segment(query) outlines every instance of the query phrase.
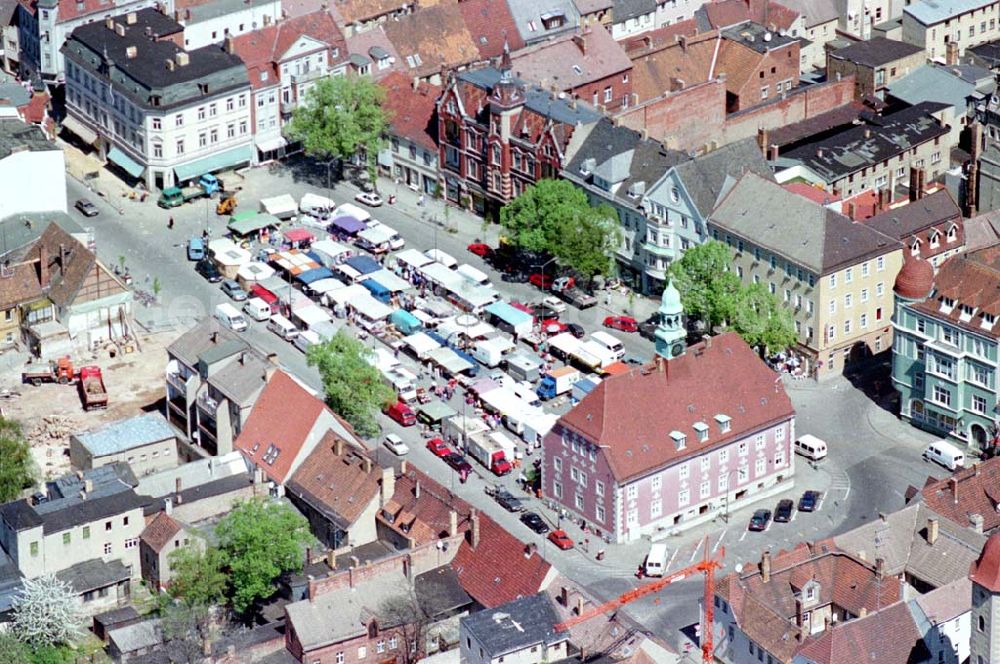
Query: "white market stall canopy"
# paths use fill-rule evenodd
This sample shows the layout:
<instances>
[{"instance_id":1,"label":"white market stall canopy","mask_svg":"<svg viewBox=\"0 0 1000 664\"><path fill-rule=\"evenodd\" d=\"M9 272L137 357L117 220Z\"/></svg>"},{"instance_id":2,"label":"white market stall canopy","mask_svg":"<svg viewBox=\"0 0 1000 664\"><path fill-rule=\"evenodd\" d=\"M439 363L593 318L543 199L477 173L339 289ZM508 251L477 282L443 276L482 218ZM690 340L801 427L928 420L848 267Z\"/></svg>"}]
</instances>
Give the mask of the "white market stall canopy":
<instances>
[{"instance_id":1,"label":"white market stall canopy","mask_svg":"<svg viewBox=\"0 0 1000 664\"><path fill-rule=\"evenodd\" d=\"M315 305L310 307L302 307L293 312L293 317L297 319L308 329L317 324L332 321L332 317L320 307Z\"/></svg>"},{"instance_id":2,"label":"white market stall canopy","mask_svg":"<svg viewBox=\"0 0 1000 664\"><path fill-rule=\"evenodd\" d=\"M348 306L354 309L356 313L363 317L373 321L383 320L389 316L393 310L388 306L372 297L365 288L365 293L356 296L347 301Z\"/></svg>"},{"instance_id":3,"label":"white market stall canopy","mask_svg":"<svg viewBox=\"0 0 1000 664\"><path fill-rule=\"evenodd\" d=\"M383 269L366 275L366 279L372 279L388 290L393 293L401 292L410 290L414 287L410 283L388 270Z\"/></svg>"},{"instance_id":4,"label":"white market stall canopy","mask_svg":"<svg viewBox=\"0 0 1000 664\"><path fill-rule=\"evenodd\" d=\"M217 238L209 243L208 247L211 254L216 262L223 266L242 266L252 261L252 254L248 251L238 246L231 240L227 238Z\"/></svg>"},{"instance_id":5,"label":"white market stall canopy","mask_svg":"<svg viewBox=\"0 0 1000 664\"><path fill-rule=\"evenodd\" d=\"M426 265L433 263L434 261L415 249L407 249L395 254L394 259L398 262L404 264L413 269L418 269Z\"/></svg>"},{"instance_id":6,"label":"white market stall canopy","mask_svg":"<svg viewBox=\"0 0 1000 664\"><path fill-rule=\"evenodd\" d=\"M339 305L343 305L348 304L350 300L361 295L369 295L369 291L363 286L359 284L355 284L338 289L327 292L326 298L332 303Z\"/></svg>"},{"instance_id":7,"label":"white market stall canopy","mask_svg":"<svg viewBox=\"0 0 1000 664\"><path fill-rule=\"evenodd\" d=\"M422 332L418 332L405 337L401 340L411 348L418 359L422 359L435 349L440 348L440 344L428 335Z\"/></svg>"},{"instance_id":8,"label":"white market stall canopy","mask_svg":"<svg viewBox=\"0 0 1000 664\"><path fill-rule=\"evenodd\" d=\"M296 215L298 211L298 205L293 197L289 194L283 194L278 196L262 199L260 202L260 211L264 213L270 214L281 219L286 219Z\"/></svg>"},{"instance_id":9,"label":"white market stall canopy","mask_svg":"<svg viewBox=\"0 0 1000 664\"><path fill-rule=\"evenodd\" d=\"M473 367L473 365L461 357L450 348L444 347L440 347L431 351L427 354L427 358L439 365L452 374L457 374L467 370Z\"/></svg>"},{"instance_id":10,"label":"white market stall canopy","mask_svg":"<svg viewBox=\"0 0 1000 664\"><path fill-rule=\"evenodd\" d=\"M397 234L394 230L382 225L368 227L358 233L358 238L363 240L374 246L377 246L388 242Z\"/></svg>"},{"instance_id":11,"label":"white market stall canopy","mask_svg":"<svg viewBox=\"0 0 1000 664\"><path fill-rule=\"evenodd\" d=\"M264 263L256 262L250 262L241 266L237 274L237 278L241 281L249 283L253 283L260 282L274 275L275 273L274 269Z\"/></svg>"}]
</instances>

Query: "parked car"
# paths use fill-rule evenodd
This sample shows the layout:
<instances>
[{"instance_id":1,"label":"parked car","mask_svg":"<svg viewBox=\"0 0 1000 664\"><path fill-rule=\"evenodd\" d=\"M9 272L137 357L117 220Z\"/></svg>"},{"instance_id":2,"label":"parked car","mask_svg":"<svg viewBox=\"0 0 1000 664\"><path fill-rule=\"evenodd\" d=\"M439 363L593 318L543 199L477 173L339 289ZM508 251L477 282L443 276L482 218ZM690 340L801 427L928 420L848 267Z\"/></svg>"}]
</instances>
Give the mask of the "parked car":
<instances>
[{"instance_id":1,"label":"parked car","mask_svg":"<svg viewBox=\"0 0 1000 664\"><path fill-rule=\"evenodd\" d=\"M243 301L247 300L248 296L241 286L234 280L226 279L221 282L221 290L234 301Z\"/></svg>"},{"instance_id":2,"label":"parked car","mask_svg":"<svg viewBox=\"0 0 1000 664\"><path fill-rule=\"evenodd\" d=\"M644 321L639 323L638 328L639 334L644 338L651 340L655 340L655 332L659 324L659 314L654 314Z\"/></svg>"},{"instance_id":3,"label":"parked car","mask_svg":"<svg viewBox=\"0 0 1000 664\"><path fill-rule=\"evenodd\" d=\"M398 401L392 404L385 410L385 414L404 427L412 426L416 424L416 416L413 410L403 401Z\"/></svg>"},{"instance_id":4,"label":"parked car","mask_svg":"<svg viewBox=\"0 0 1000 664\"><path fill-rule=\"evenodd\" d=\"M544 304L534 304L530 306L531 312L536 319L542 320L558 318L559 312Z\"/></svg>"},{"instance_id":5,"label":"parked car","mask_svg":"<svg viewBox=\"0 0 1000 664\"><path fill-rule=\"evenodd\" d=\"M452 450L447 446L441 438L433 438L427 442L426 448L438 458L443 458L453 454Z\"/></svg>"},{"instance_id":6,"label":"parked car","mask_svg":"<svg viewBox=\"0 0 1000 664\"><path fill-rule=\"evenodd\" d=\"M195 261L200 261L206 257L206 247L204 239L201 237L193 237L189 239L187 246L187 254L188 260Z\"/></svg>"},{"instance_id":7,"label":"parked car","mask_svg":"<svg viewBox=\"0 0 1000 664\"><path fill-rule=\"evenodd\" d=\"M543 290L549 290L555 281L555 276L539 273L530 274L529 281L530 283Z\"/></svg>"},{"instance_id":8,"label":"parked car","mask_svg":"<svg viewBox=\"0 0 1000 664\"><path fill-rule=\"evenodd\" d=\"M460 454L453 452L447 456L443 457L445 462L454 470L460 473L464 472L470 474L473 470L472 466L465 459L465 457Z\"/></svg>"},{"instance_id":9,"label":"parked car","mask_svg":"<svg viewBox=\"0 0 1000 664\"><path fill-rule=\"evenodd\" d=\"M201 260L196 263L195 269L198 274L202 275L205 279L211 283L217 283L223 280L223 276L216 266L211 260L206 258Z\"/></svg>"},{"instance_id":10,"label":"parked car","mask_svg":"<svg viewBox=\"0 0 1000 664\"><path fill-rule=\"evenodd\" d=\"M493 493L493 497L500 506L510 512L520 512L525 509L521 501L508 491L505 489L498 489Z\"/></svg>"},{"instance_id":11,"label":"parked car","mask_svg":"<svg viewBox=\"0 0 1000 664\"><path fill-rule=\"evenodd\" d=\"M568 550L573 548L574 544L573 540L570 538L564 530L559 529L549 533L548 540L554 544L558 548L562 550Z\"/></svg>"},{"instance_id":12,"label":"parked car","mask_svg":"<svg viewBox=\"0 0 1000 664\"><path fill-rule=\"evenodd\" d=\"M580 325L576 323L568 323L566 327L569 332L576 338L581 339L586 335L586 330Z\"/></svg>"},{"instance_id":13,"label":"parked car","mask_svg":"<svg viewBox=\"0 0 1000 664\"><path fill-rule=\"evenodd\" d=\"M604 327L630 333L638 332L639 327L638 322L634 318L627 316L607 316L603 322Z\"/></svg>"},{"instance_id":14,"label":"parked car","mask_svg":"<svg viewBox=\"0 0 1000 664\"><path fill-rule=\"evenodd\" d=\"M538 514L530 511L527 511L521 514L520 521L534 532L538 534L545 534L551 529Z\"/></svg>"},{"instance_id":15,"label":"parked car","mask_svg":"<svg viewBox=\"0 0 1000 664\"><path fill-rule=\"evenodd\" d=\"M547 307L551 310L559 314L564 313L567 309L566 303L554 296L548 296L542 299L541 304Z\"/></svg>"},{"instance_id":16,"label":"parked car","mask_svg":"<svg viewBox=\"0 0 1000 664\"><path fill-rule=\"evenodd\" d=\"M821 497L819 492L811 490L805 491L800 499L798 506L798 510L804 512L812 512L818 510Z\"/></svg>"},{"instance_id":17,"label":"parked car","mask_svg":"<svg viewBox=\"0 0 1000 664\"><path fill-rule=\"evenodd\" d=\"M766 531L771 519L771 514L770 510L764 509L759 509L754 512L749 523L749 531Z\"/></svg>"},{"instance_id":18,"label":"parked car","mask_svg":"<svg viewBox=\"0 0 1000 664\"><path fill-rule=\"evenodd\" d=\"M99 215L99 210L93 203L86 199L78 199L75 203L75 208L79 211L86 217L93 217Z\"/></svg>"},{"instance_id":19,"label":"parked car","mask_svg":"<svg viewBox=\"0 0 1000 664\"><path fill-rule=\"evenodd\" d=\"M382 444L394 454L398 456L406 455L409 451L408 447L397 434L390 433L386 435Z\"/></svg>"},{"instance_id":20,"label":"parked car","mask_svg":"<svg viewBox=\"0 0 1000 664\"><path fill-rule=\"evenodd\" d=\"M551 336L568 330L568 325L555 318L549 318L549 319L542 320L540 326L543 331Z\"/></svg>"},{"instance_id":21,"label":"parked car","mask_svg":"<svg viewBox=\"0 0 1000 664\"><path fill-rule=\"evenodd\" d=\"M371 207L377 207L382 205L383 201L377 193L373 192L360 192L353 198L358 202Z\"/></svg>"},{"instance_id":22,"label":"parked car","mask_svg":"<svg viewBox=\"0 0 1000 664\"><path fill-rule=\"evenodd\" d=\"M790 522L794 512L794 502L789 499L781 499L777 505L774 514L774 521L784 523Z\"/></svg>"},{"instance_id":23,"label":"parked car","mask_svg":"<svg viewBox=\"0 0 1000 664\"><path fill-rule=\"evenodd\" d=\"M501 274L501 280L508 283L526 283L529 278L527 274L517 270L512 271L506 271Z\"/></svg>"},{"instance_id":24,"label":"parked car","mask_svg":"<svg viewBox=\"0 0 1000 664\"><path fill-rule=\"evenodd\" d=\"M487 258L493 254L493 249L488 244L480 242L474 242L467 246L468 251L482 258Z\"/></svg>"}]
</instances>

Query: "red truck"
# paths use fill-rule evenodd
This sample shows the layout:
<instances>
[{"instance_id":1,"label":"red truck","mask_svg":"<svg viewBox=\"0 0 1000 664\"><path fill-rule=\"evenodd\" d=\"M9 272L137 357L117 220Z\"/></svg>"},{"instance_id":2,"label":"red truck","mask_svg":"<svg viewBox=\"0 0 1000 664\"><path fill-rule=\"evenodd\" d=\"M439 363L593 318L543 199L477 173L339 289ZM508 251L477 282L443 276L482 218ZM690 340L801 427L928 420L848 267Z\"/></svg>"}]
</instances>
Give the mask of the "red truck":
<instances>
[{"instance_id":1,"label":"red truck","mask_svg":"<svg viewBox=\"0 0 1000 664\"><path fill-rule=\"evenodd\" d=\"M468 454L496 475L501 476L509 474L512 470L512 466L501 446L486 435L477 432L467 437Z\"/></svg>"},{"instance_id":2,"label":"red truck","mask_svg":"<svg viewBox=\"0 0 1000 664\"><path fill-rule=\"evenodd\" d=\"M79 380L78 384L84 409L87 411L97 409L105 409L108 405L108 395L104 383L102 373L100 367L94 366L85 366L80 369L79 374Z\"/></svg>"}]
</instances>

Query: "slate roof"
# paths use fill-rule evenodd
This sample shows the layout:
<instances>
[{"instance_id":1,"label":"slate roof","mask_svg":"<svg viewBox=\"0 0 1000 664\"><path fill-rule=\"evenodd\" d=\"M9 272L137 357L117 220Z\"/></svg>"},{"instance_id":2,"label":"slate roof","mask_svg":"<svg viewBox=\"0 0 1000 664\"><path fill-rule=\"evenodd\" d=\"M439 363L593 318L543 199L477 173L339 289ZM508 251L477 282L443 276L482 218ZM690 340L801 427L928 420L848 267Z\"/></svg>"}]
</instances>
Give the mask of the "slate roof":
<instances>
[{"instance_id":1,"label":"slate roof","mask_svg":"<svg viewBox=\"0 0 1000 664\"><path fill-rule=\"evenodd\" d=\"M847 61L870 67L880 67L923 51L922 47L905 42L887 39L883 37L874 37L869 40L856 42L843 48L833 51L829 54L831 58Z\"/></svg>"},{"instance_id":2,"label":"slate roof","mask_svg":"<svg viewBox=\"0 0 1000 664\"><path fill-rule=\"evenodd\" d=\"M621 47L601 24L596 24L570 35L565 35L527 47L511 56L513 70L518 78L540 84L544 88L555 84L561 90L567 91L631 70L632 63ZM583 47L579 46L575 40L583 40Z\"/></svg>"},{"instance_id":3,"label":"slate roof","mask_svg":"<svg viewBox=\"0 0 1000 664\"><path fill-rule=\"evenodd\" d=\"M949 130L929 114L934 110L927 102L884 116L866 116L866 123L794 148L784 153L782 157L800 162L829 183L897 156L933 139L947 134Z\"/></svg>"},{"instance_id":4,"label":"slate roof","mask_svg":"<svg viewBox=\"0 0 1000 664\"><path fill-rule=\"evenodd\" d=\"M166 419L160 413L150 413L108 423L100 427L73 436L92 456L99 457L114 454L176 437L176 432Z\"/></svg>"},{"instance_id":5,"label":"slate roof","mask_svg":"<svg viewBox=\"0 0 1000 664\"><path fill-rule=\"evenodd\" d=\"M982 516L984 532L991 533L1000 527L1000 512L996 509L1000 503L1000 456L975 464L971 467L957 471L947 478L936 480L930 479L919 491L919 499L927 508L962 527L970 526L969 515L978 514ZM961 277L965 279L970 291L982 289L997 291L997 277L995 272L991 282L975 284L968 281L977 278L975 274L956 275L948 269L964 261L961 256L957 256L943 264L935 278L935 288L942 289L938 282L947 271L946 280L950 285L954 283L961 285ZM975 300L957 298L959 303L966 302L975 305ZM981 329L981 334L993 334ZM944 292L959 294L949 289Z\"/></svg>"},{"instance_id":6,"label":"slate roof","mask_svg":"<svg viewBox=\"0 0 1000 664\"><path fill-rule=\"evenodd\" d=\"M13 118L0 120L0 159L5 159L16 151L29 151L33 152L59 150L58 146L48 139L43 130L39 127ZM13 86L23 91L20 85Z\"/></svg>"},{"instance_id":7,"label":"slate roof","mask_svg":"<svg viewBox=\"0 0 1000 664\"><path fill-rule=\"evenodd\" d=\"M932 25L964 13L969 13L989 6L994 3L990 0L917 0L903 8L903 13L911 16L925 26Z\"/></svg>"},{"instance_id":8,"label":"slate roof","mask_svg":"<svg viewBox=\"0 0 1000 664\"><path fill-rule=\"evenodd\" d=\"M905 76L889 84L886 90L888 94L907 103L934 102L945 104L955 109L956 120L966 113L970 103L987 96L977 90L975 84L964 80L952 72L950 68L927 64L917 68Z\"/></svg>"},{"instance_id":9,"label":"slate roof","mask_svg":"<svg viewBox=\"0 0 1000 664\"><path fill-rule=\"evenodd\" d=\"M865 617L843 622L811 639L800 649L799 655L816 664L853 664L870 661L887 664L910 664L914 662L929 661L930 654L923 641L923 635L917 627L906 602L899 601Z\"/></svg>"},{"instance_id":10,"label":"slate roof","mask_svg":"<svg viewBox=\"0 0 1000 664\"><path fill-rule=\"evenodd\" d=\"M160 512L146 527L139 538L157 553L161 552L163 548L173 540L177 534L183 530L183 526L169 515L165 512Z\"/></svg>"},{"instance_id":11,"label":"slate roof","mask_svg":"<svg viewBox=\"0 0 1000 664\"><path fill-rule=\"evenodd\" d=\"M163 636L160 625L161 621L157 617L138 622L122 627L110 630L107 635L110 642L114 643L120 653L124 654L133 653L139 650L154 647L163 643Z\"/></svg>"},{"instance_id":12,"label":"slate roof","mask_svg":"<svg viewBox=\"0 0 1000 664\"><path fill-rule=\"evenodd\" d=\"M574 0L574 3L581 16L604 10L611 9L613 6L613 0Z\"/></svg>"},{"instance_id":13,"label":"slate roof","mask_svg":"<svg viewBox=\"0 0 1000 664\"><path fill-rule=\"evenodd\" d=\"M614 23L622 23L630 19L639 17L646 14L655 13L657 6L656 0L614 0L612 11L612 19Z\"/></svg>"},{"instance_id":14,"label":"slate roof","mask_svg":"<svg viewBox=\"0 0 1000 664\"><path fill-rule=\"evenodd\" d=\"M850 102L826 112L798 122L771 129L768 133L768 144L783 147L803 141L812 141L814 136L827 133L838 128L845 129L855 124L865 110L865 106L860 102Z\"/></svg>"},{"instance_id":15,"label":"slate roof","mask_svg":"<svg viewBox=\"0 0 1000 664\"><path fill-rule=\"evenodd\" d=\"M961 210L946 189L941 189L914 202L888 210L867 219L864 223L886 235L903 242L908 248L915 239L920 241L921 255L925 258L954 249L963 245L963 222ZM947 231L954 224L957 229L956 239L952 242L946 240ZM931 234L937 232L939 245L936 249L931 247Z\"/></svg>"},{"instance_id":16,"label":"slate roof","mask_svg":"<svg viewBox=\"0 0 1000 664\"><path fill-rule=\"evenodd\" d=\"M470 606L474 601L463 588L457 574L453 568L446 564L414 577L414 592L417 600L423 611L431 616L446 615L453 615L457 611Z\"/></svg>"},{"instance_id":17,"label":"slate roof","mask_svg":"<svg viewBox=\"0 0 1000 664\"><path fill-rule=\"evenodd\" d=\"M145 500L130 489L111 495L74 501L69 504L60 505L59 509L40 511L53 503L44 503L34 507L42 522L44 535L61 532L67 529L123 514L143 507Z\"/></svg>"},{"instance_id":18,"label":"slate roof","mask_svg":"<svg viewBox=\"0 0 1000 664\"><path fill-rule=\"evenodd\" d=\"M342 440L342 453L337 456L335 447L336 435L329 430L310 454L305 458L288 480L287 492L303 497L315 509L327 515L341 527L346 528L355 523L372 502L378 498L381 484L382 470L365 452L354 447L348 442Z\"/></svg>"},{"instance_id":19,"label":"slate roof","mask_svg":"<svg viewBox=\"0 0 1000 664\"><path fill-rule=\"evenodd\" d=\"M414 90L413 78L401 72L394 72L381 79L379 83L386 91L385 101L381 107L387 111L392 132L396 135L411 141L431 152L436 154L437 144L436 104L441 92L441 87L425 82L420 82Z\"/></svg>"},{"instance_id":20,"label":"slate roof","mask_svg":"<svg viewBox=\"0 0 1000 664\"><path fill-rule=\"evenodd\" d=\"M224 326L215 317L205 317L197 324L172 342L167 348L168 354L175 357L188 367L196 367L201 357L211 351L214 355L218 355L220 349L225 351L224 357L234 356L243 351L249 350L249 344L236 333Z\"/></svg>"},{"instance_id":21,"label":"slate roof","mask_svg":"<svg viewBox=\"0 0 1000 664\"><path fill-rule=\"evenodd\" d=\"M973 46L966 48L966 52L974 55L985 63L988 67L993 68L1000 67L1000 42L993 41Z\"/></svg>"},{"instance_id":22,"label":"slate roof","mask_svg":"<svg viewBox=\"0 0 1000 664\"><path fill-rule=\"evenodd\" d=\"M132 575L129 570L119 559L103 560L98 558L82 562L56 573L56 578L69 584L78 595L130 579Z\"/></svg>"},{"instance_id":23,"label":"slate roof","mask_svg":"<svg viewBox=\"0 0 1000 664\"><path fill-rule=\"evenodd\" d=\"M512 53L524 48L524 42L518 31L508 5L501 0L463 0L458 5L467 29L476 44L482 59L498 58L502 55L505 39Z\"/></svg>"},{"instance_id":24,"label":"slate roof","mask_svg":"<svg viewBox=\"0 0 1000 664\"><path fill-rule=\"evenodd\" d=\"M251 478L245 459L240 451L236 450L228 454L201 459L183 464L175 468L163 470L150 475L146 475L139 479L136 488L137 493L154 497L163 497L174 493L179 479L183 491L225 478L236 477L247 481Z\"/></svg>"},{"instance_id":25,"label":"slate roof","mask_svg":"<svg viewBox=\"0 0 1000 664\"><path fill-rule=\"evenodd\" d=\"M853 222L843 215L786 190L779 185L752 174L744 175L722 200L711 215L710 222L722 230L736 235L805 267L820 276L875 256L887 254L900 248L900 243L863 224ZM784 218L797 220L798 233L789 233L787 224L778 223L771 215L761 213L766 210L781 210Z\"/></svg>"},{"instance_id":26,"label":"slate roof","mask_svg":"<svg viewBox=\"0 0 1000 664\"><path fill-rule=\"evenodd\" d=\"M703 218L708 218L727 186L731 185L746 173L752 173L768 181L774 181L774 176L754 138L748 138L730 144L711 152L677 164L674 168L697 209Z\"/></svg>"},{"instance_id":27,"label":"slate roof","mask_svg":"<svg viewBox=\"0 0 1000 664\"><path fill-rule=\"evenodd\" d=\"M543 594L537 594L512 601L496 608L483 610L464 617L460 621L461 629L472 635L482 646L487 653L486 659L492 659L538 644L549 644L567 640L567 633L556 631L555 626L560 621L548 597Z\"/></svg>"},{"instance_id":28,"label":"slate roof","mask_svg":"<svg viewBox=\"0 0 1000 664\"><path fill-rule=\"evenodd\" d=\"M804 25L809 28L826 23L839 20L840 13L834 0L781 0L781 4L790 10L798 13L803 17ZM776 3L771 3L772 8Z\"/></svg>"},{"instance_id":29,"label":"slate roof","mask_svg":"<svg viewBox=\"0 0 1000 664\"><path fill-rule=\"evenodd\" d=\"M270 360L262 355L255 349L250 349L214 371L208 378L208 383L224 395L234 403L242 407L250 406L266 384L275 366Z\"/></svg>"},{"instance_id":30,"label":"slate roof","mask_svg":"<svg viewBox=\"0 0 1000 664\"><path fill-rule=\"evenodd\" d=\"M601 447L613 475L619 483L706 452L761 429L789 420L795 414L791 402L774 373L738 335L730 331L689 348L685 354L654 366L638 368L605 379L572 410L559 419L555 430L566 429L581 435ZM710 425L711 432L708 443L699 443L693 426L700 422ZM666 434L672 431L686 433L691 443L680 450ZM715 416L728 416L731 430L721 434ZM727 390L714 390L706 386L722 384L733 386ZM636 412L647 413L647 417L637 418L627 415Z\"/></svg>"},{"instance_id":31,"label":"slate roof","mask_svg":"<svg viewBox=\"0 0 1000 664\"><path fill-rule=\"evenodd\" d=\"M462 13L447 5L439 5L421 9L384 24L385 33L403 60L407 74L411 76L424 77L439 73L445 69L455 68L475 62L480 58L478 45L467 29Z\"/></svg>"},{"instance_id":32,"label":"slate roof","mask_svg":"<svg viewBox=\"0 0 1000 664\"><path fill-rule=\"evenodd\" d=\"M580 14L572 0L547 0L541 3L536 0L506 0L518 31L522 39L528 44L574 28L580 24ZM542 22L542 17L550 14L555 15L560 14L565 17L565 25L546 30Z\"/></svg>"},{"instance_id":33,"label":"slate roof","mask_svg":"<svg viewBox=\"0 0 1000 664\"><path fill-rule=\"evenodd\" d=\"M273 374L261 393L234 444L234 448L240 450L253 464L262 469L269 478L277 483L284 484L296 460L303 454L307 439L322 414L330 411L323 401L309 392L285 372L278 370Z\"/></svg>"},{"instance_id":34,"label":"slate roof","mask_svg":"<svg viewBox=\"0 0 1000 664\"><path fill-rule=\"evenodd\" d=\"M588 104L578 101L572 106L569 99L553 98L549 90L525 82L515 78L515 83L523 87L525 94L524 108L537 115L567 125L587 124L598 121L604 116ZM459 81L489 93L500 79L501 72L492 66L480 69L461 72L458 76ZM468 104L466 110L475 112L476 108L470 109Z\"/></svg>"},{"instance_id":35,"label":"slate roof","mask_svg":"<svg viewBox=\"0 0 1000 664\"><path fill-rule=\"evenodd\" d=\"M965 219L963 224L965 237L965 246L968 251L972 251L987 247L1000 242L1000 211L988 211L971 218Z\"/></svg>"}]
</instances>

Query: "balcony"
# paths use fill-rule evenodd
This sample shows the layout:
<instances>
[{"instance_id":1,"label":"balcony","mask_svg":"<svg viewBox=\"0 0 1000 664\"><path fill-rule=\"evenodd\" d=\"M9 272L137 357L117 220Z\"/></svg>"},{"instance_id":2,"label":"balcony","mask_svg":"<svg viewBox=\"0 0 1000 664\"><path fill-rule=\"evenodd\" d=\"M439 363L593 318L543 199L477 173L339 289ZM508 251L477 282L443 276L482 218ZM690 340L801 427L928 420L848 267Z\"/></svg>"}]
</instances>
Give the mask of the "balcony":
<instances>
[{"instance_id":1,"label":"balcony","mask_svg":"<svg viewBox=\"0 0 1000 664\"><path fill-rule=\"evenodd\" d=\"M304 72L293 74L291 76L291 80L294 85L310 82L326 76L327 72L319 68L315 69L310 69Z\"/></svg>"}]
</instances>

